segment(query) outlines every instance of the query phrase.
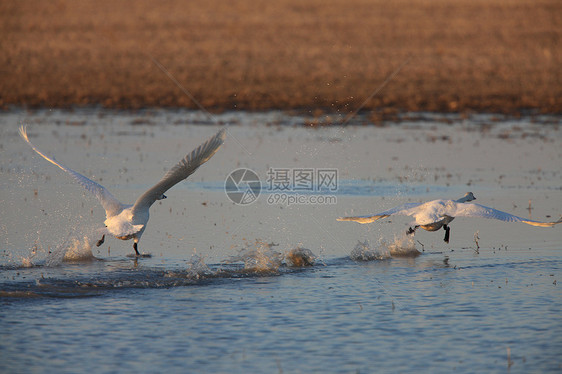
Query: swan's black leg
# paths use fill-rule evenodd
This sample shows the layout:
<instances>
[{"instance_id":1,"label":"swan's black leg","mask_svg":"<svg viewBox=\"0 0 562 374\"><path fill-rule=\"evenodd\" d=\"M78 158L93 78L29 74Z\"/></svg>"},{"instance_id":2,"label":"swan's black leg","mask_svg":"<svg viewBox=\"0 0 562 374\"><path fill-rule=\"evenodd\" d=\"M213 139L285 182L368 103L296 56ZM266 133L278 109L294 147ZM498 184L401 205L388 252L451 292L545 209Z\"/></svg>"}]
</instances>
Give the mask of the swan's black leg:
<instances>
[{"instance_id":1,"label":"swan's black leg","mask_svg":"<svg viewBox=\"0 0 562 374\"><path fill-rule=\"evenodd\" d=\"M446 243L449 243L450 231L450 227L447 226L449 225L444 225L443 227L445 231L445 235L444 240Z\"/></svg>"},{"instance_id":2,"label":"swan's black leg","mask_svg":"<svg viewBox=\"0 0 562 374\"><path fill-rule=\"evenodd\" d=\"M97 247L101 246L104 242L105 238L105 234L104 233L102 237L96 244Z\"/></svg>"},{"instance_id":3,"label":"swan's black leg","mask_svg":"<svg viewBox=\"0 0 562 374\"><path fill-rule=\"evenodd\" d=\"M410 227L408 231L407 232L408 235L413 235L417 229L418 228L421 226L417 225L413 228Z\"/></svg>"},{"instance_id":4,"label":"swan's black leg","mask_svg":"<svg viewBox=\"0 0 562 374\"><path fill-rule=\"evenodd\" d=\"M136 242L134 242L133 247L133 248L137 256L140 256L140 252L139 254L137 247L138 249L138 246Z\"/></svg>"}]
</instances>

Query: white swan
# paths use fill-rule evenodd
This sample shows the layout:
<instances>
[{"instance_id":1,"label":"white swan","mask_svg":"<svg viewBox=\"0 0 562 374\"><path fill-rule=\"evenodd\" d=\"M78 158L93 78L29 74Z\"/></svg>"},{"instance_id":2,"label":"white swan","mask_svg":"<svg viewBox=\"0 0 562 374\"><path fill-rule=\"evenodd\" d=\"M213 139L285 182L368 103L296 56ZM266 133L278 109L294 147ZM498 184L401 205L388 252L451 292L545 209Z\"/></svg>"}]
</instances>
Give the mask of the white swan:
<instances>
[{"instance_id":1,"label":"white swan","mask_svg":"<svg viewBox=\"0 0 562 374\"><path fill-rule=\"evenodd\" d=\"M420 227L428 231L435 231L443 227L445 231L445 236L444 241L448 243L450 230L448 224L456 217L476 217L481 218L496 219L508 222L522 222L530 225L544 227L551 227L562 222L562 218L555 222L541 222L523 218L485 206L468 202L472 201L476 199L472 192L468 192L461 198L457 200L435 200L424 203L408 203L374 215L351 217L343 217L336 219L339 221L352 221L364 224L373 222L379 219L388 217L392 215L404 215L414 217L416 225L408 230L408 234L413 234L418 227Z\"/></svg>"},{"instance_id":2,"label":"white swan","mask_svg":"<svg viewBox=\"0 0 562 374\"><path fill-rule=\"evenodd\" d=\"M133 248L137 256L141 256L138 250L138 243L146 227L149 217L149 208L156 201L167 197L163 194L173 186L188 177L201 165L212 157L223 143L226 132L222 129L212 137L194 150L168 171L162 179L138 198L133 205L121 204L106 188L82 175L60 164L53 158L49 158L33 145L29 139L25 126L20 126L19 131L20 135L31 147L34 151L45 159L68 173L81 185L96 196L106 212L105 226L110 234L121 240L134 239ZM105 233L96 245L99 246L103 243L105 238Z\"/></svg>"}]
</instances>

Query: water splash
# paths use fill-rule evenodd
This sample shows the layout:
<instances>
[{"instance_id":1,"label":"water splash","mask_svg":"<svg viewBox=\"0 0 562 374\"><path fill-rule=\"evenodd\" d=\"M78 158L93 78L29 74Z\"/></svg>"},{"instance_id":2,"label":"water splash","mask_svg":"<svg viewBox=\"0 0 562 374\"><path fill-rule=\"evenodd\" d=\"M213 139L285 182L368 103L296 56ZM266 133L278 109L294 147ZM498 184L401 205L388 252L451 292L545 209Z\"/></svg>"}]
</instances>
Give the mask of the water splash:
<instances>
[{"instance_id":1,"label":"water splash","mask_svg":"<svg viewBox=\"0 0 562 374\"><path fill-rule=\"evenodd\" d=\"M386 245L378 246L380 248L372 249L368 240L366 240L363 242L358 241L358 242L350 254L350 258L354 261L362 262L382 260L390 258L390 251Z\"/></svg>"},{"instance_id":2,"label":"water splash","mask_svg":"<svg viewBox=\"0 0 562 374\"><path fill-rule=\"evenodd\" d=\"M61 242L53 245L41 242L41 240L37 239L26 255L21 256L10 265L15 268L28 268L41 266L52 267L61 265L64 262L89 262L96 259L92 253L93 233L82 233L72 230L66 238Z\"/></svg>"},{"instance_id":3,"label":"water splash","mask_svg":"<svg viewBox=\"0 0 562 374\"><path fill-rule=\"evenodd\" d=\"M422 253L417 250L413 235L410 235L405 233L400 236L395 237L393 242L389 244L384 243L387 247L391 256L396 257L417 257Z\"/></svg>"},{"instance_id":4,"label":"water splash","mask_svg":"<svg viewBox=\"0 0 562 374\"><path fill-rule=\"evenodd\" d=\"M77 238L71 238L70 242L66 248L62 261L67 262L84 262L96 260L94 256L93 257L91 242L92 244L92 240L87 236L83 236L82 241Z\"/></svg>"},{"instance_id":5,"label":"water splash","mask_svg":"<svg viewBox=\"0 0 562 374\"><path fill-rule=\"evenodd\" d=\"M231 257L223 263L229 264L238 262L242 262L244 266L243 270L247 273L274 273L279 271L281 266L293 268L313 266L315 264L317 257L310 249L304 248L299 246L290 250L283 252L271 249L277 244L271 243L267 243L260 240L256 240L252 247L246 248L241 250L238 255Z\"/></svg>"},{"instance_id":6,"label":"water splash","mask_svg":"<svg viewBox=\"0 0 562 374\"><path fill-rule=\"evenodd\" d=\"M313 266L318 257L310 250L299 246L285 252L271 249L277 245L257 240L250 246L221 264L207 265L203 257L194 252L189 260L185 261L184 265L176 264L173 269L164 269L149 263L134 262L132 267L130 261L122 260L92 261L93 236L86 235L82 237L72 234L53 250L49 250L47 255L39 243L24 264L31 268L20 276L19 268L10 267L11 274L6 273L6 287L0 293L0 297L13 297L17 298L34 297L60 297L67 298L96 296L111 290L142 288L164 288L188 286L218 279L256 277L265 277L293 272L298 268ZM88 262L61 276L52 276L60 271L55 266L75 266L76 261Z\"/></svg>"},{"instance_id":7,"label":"water splash","mask_svg":"<svg viewBox=\"0 0 562 374\"><path fill-rule=\"evenodd\" d=\"M393 257L415 257L421 254L417 249L412 235L403 234L403 235L394 238L394 241L390 243L381 238L376 248L371 248L370 242L367 240L363 242L359 241L350 254L350 258L355 261L373 261L384 260Z\"/></svg>"},{"instance_id":8,"label":"water splash","mask_svg":"<svg viewBox=\"0 0 562 374\"><path fill-rule=\"evenodd\" d=\"M243 262L245 271L255 273L272 273L277 272L280 266L282 265L284 256L279 252L272 249L275 245L272 243L266 243L257 239L252 247L242 249L237 256L233 256L224 262L228 264L238 262Z\"/></svg>"},{"instance_id":9,"label":"water splash","mask_svg":"<svg viewBox=\"0 0 562 374\"><path fill-rule=\"evenodd\" d=\"M164 277L169 278L180 278L192 280L199 280L214 277L218 275L217 271L213 270L204 262L204 258L200 256L194 252L191 257L187 264L187 269L180 271L169 271L164 274Z\"/></svg>"},{"instance_id":10,"label":"water splash","mask_svg":"<svg viewBox=\"0 0 562 374\"><path fill-rule=\"evenodd\" d=\"M302 267L313 266L315 263L316 257L311 250L304 248L298 247L288 251L285 255L285 262L287 266L292 267Z\"/></svg>"}]
</instances>

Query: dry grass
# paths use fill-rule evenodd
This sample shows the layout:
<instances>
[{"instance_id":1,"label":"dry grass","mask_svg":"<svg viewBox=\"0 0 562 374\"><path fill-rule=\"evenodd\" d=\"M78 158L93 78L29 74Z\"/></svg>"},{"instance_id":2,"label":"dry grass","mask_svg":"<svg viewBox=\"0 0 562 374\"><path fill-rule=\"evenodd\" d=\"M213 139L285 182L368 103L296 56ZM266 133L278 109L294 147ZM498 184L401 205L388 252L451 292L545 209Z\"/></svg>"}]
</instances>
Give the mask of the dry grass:
<instances>
[{"instance_id":1,"label":"dry grass","mask_svg":"<svg viewBox=\"0 0 562 374\"><path fill-rule=\"evenodd\" d=\"M383 108L390 112L395 110L460 111L472 110L516 113L523 109L535 109L545 112L562 112L562 3L558 0L395 0L309 0L171 1L40 1L4 0L0 5L0 106L19 105L57 107L97 104L117 108L164 106L194 107L193 103L151 62L149 55L156 57L208 109L321 109L348 112L354 109L399 65L410 55L412 60L382 93L368 104L367 109Z\"/></svg>"}]
</instances>

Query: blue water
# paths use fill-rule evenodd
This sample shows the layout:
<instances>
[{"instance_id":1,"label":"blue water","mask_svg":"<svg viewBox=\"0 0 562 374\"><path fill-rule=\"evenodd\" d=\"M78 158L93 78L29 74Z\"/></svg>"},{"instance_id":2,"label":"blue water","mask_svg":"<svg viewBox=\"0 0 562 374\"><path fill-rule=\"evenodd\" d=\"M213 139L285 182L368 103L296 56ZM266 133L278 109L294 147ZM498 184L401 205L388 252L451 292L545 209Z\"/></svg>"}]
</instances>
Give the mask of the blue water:
<instances>
[{"instance_id":1,"label":"blue water","mask_svg":"<svg viewBox=\"0 0 562 374\"><path fill-rule=\"evenodd\" d=\"M394 258L368 262L356 262L347 257L319 261L313 267L293 268L283 265L271 271L244 271L243 265L219 264L194 272L187 271L188 265L171 270L154 267L151 259L120 259L61 265L55 269L30 268L4 269L0 304L1 372L132 372L195 372L199 373L290 372L410 372L418 370L436 372L505 372L547 372L560 370L562 346L562 290L553 282L562 279L562 251L541 251L525 249L498 250L477 254L471 249L442 253L425 252L418 257Z\"/></svg>"},{"instance_id":2,"label":"blue water","mask_svg":"<svg viewBox=\"0 0 562 374\"><path fill-rule=\"evenodd\" d=\"M26 113L16 112L0 115L0 238L0 373L395 373L399 372L464 373L541 373L562 371L562 227L537 228L522 224L458 218L451 225L451 243L443 244L443 231L432 233L420 231L405 240L408 219L381 220L371 226L335 221L341 215L374 213L402 203L446 196L456 199L468 190L475 192L478 202L534 219L553 220L560 215L562 127L534 124L524 119L514 124L499 122L482 132L463 119L456 125L422 124L313 130L287 126L261 126L270 116L242 116L225 145L210 162L195 173L192 180L171 190L166 201L152 208L150 223L140 243L141 252L151 252L152 257L131 259L131 243L109 239L100 249L89 245L99 238L92 232L104 221L101 208L66 176L37 157L17 138L17 124L26 122L40 147L83 173L102 179L118 196L135 197L163 174L166 167L216 130L187 124L168 126L186 113L167 112L152 116L152 125L134 125L135 114L120 113L97 117L87 112ZM341 175L336 205L292 206L267 203L267 190L254 205L236 207L222 191L226 174L239 167L249 167L264 176L269 167L337 167ZM65 126L80 117L84 126ZM395 245L402 245L403 252L391 252ZM296 261L306 257L305 267Z\"/></svg>"}]
</instances>

